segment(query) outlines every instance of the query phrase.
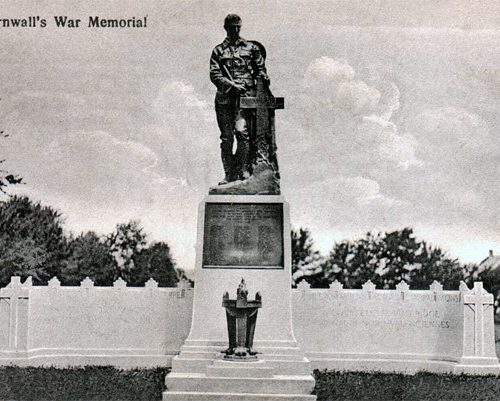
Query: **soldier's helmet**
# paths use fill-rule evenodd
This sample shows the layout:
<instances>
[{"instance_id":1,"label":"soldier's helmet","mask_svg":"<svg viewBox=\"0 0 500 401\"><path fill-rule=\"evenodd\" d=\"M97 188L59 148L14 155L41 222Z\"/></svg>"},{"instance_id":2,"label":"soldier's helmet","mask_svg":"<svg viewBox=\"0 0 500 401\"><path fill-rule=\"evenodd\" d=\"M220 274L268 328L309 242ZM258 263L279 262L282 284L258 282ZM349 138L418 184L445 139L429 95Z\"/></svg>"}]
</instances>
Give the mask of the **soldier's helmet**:
<instances>
[{"instance_id":1,"label":"soldier's helmet","mask_svg":"<svg viewBox=\"0 0 500 401\"><path fill-rule=\"evenodd\" d=\"M238 15L234 14L229 14L225 17L224 22L224 28L229 27L227 26L232 26L236 25L241 26L242 22L241 18Z\"/></svg>"}]
</instances>

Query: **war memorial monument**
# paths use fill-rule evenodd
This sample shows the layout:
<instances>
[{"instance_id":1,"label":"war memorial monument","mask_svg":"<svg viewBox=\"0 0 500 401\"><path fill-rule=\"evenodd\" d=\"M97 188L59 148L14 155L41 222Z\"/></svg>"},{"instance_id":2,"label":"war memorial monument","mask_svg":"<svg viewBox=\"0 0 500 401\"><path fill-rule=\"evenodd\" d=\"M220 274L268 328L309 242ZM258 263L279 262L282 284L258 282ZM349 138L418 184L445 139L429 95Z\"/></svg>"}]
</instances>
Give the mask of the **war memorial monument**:
<instances>
[{"instance_id":1,"label":"war memorial monument","mask_svg":"<svg viewBox=\"0 0 500 401\"><path fill-rule=\"evenodd\" d=\"M492 296L484 292L479 282L471 292L464 284L458 292L445 294L437 281L428 292L410 294L409 287L403 282L387 294L375 291L375 286L369 281L359 290L344 290L339 283L333 283L329 291L311 294L307 282L302 282L297 293L292 295L291 280L290 217L288 205L280 193L280 178L276 153L274 115L276 109L284 108L284 99L274 97L269 88L270 81L265 66L265 49L262 44L240 38L241 18L230 14L224 21L227 38L213 50L210 61L210 78L217 88L215 106L221 141L221 157L225 178L216 186L211 187L199 210L194 300L190 332L178 355L172 359L172 371L166 378L167 389L162 400L313 400L314 379L311 375L311 366L351 370L414 371L423 370L449 371L451 360L454 372L498 373L499 367L493 342ZM237 299L231 301L229 294L238 284ZM299 328L292 320L292 311L294 320L308 320ZM417 333L413 341L407 341L411 330ZM249 293L256 293L255 301L246 300ZM461 354L459 358L448 358L445 354ZM321 339L314 339L313 333L321 333ZM296 340L294 327L301 341Z\"/></svg>"},{"instance_id":2,"label":"war memorial monument","mask_svg":"<svg viewBox=\"0 0 500 401\"><path fill-rule=\"evenodd\" d=\"M265 66L265 48L259 43L245 40L239 36L242 21L238 16L229 14L225 20L226 40L213 50L210 62L210 78L217 88L215 104L221 136L221 156L225 177L201 203L198 218L197 252L193 317L190 333L179 353L172 361L172 371L166 378L168 391L163 394L163 400L313 400L317 397L310 395L314 387L310 364L293 335L291 309L291 275L290 222L288 205L280 194L279 175L274 136L274 110L284 106L283 99L274 97L269 89L269 81ZM234 290L238 285L237 300L230 301L228 292ZM255 301L247 301L247 293L257 293ZM237 311L239 303L241 310L249 311L248 318ZM233 154L233 138L237 141L236 150ZM223 293L225 310L220 306Z\"/></svg>"},{"instance_id":3,"label":"war memorial monument","mask_svg":"<svg viewBox=\"0 0 500 401\"><path fill-rule=\"evenodd\" d=\"M275 133L275 111L285 107L284 99L272 95L265 63L266 53L264 45L240 38L241 18L229 14L224 23L227 38L213 50L210 60L210 77L216 88L215 113L220 131L220 153L224 174L222 180L211 187L199 206L194 289L185 281L174 288L161 288L155 280L149 278L144 287L130 287L121 277L110 287L99 287L88 277L76 286L63 286L55 276L45 285L33 285L32 280L14 276L5 288L0 288L0 365L47 367L111 366L122 369L171 367L165 381L167 389L162 395L164 401L233 401L315 400L313 369L336 371L417 373L423 372L476 375L500 375L500 365L495 350L493 295L484 290L481 282L476 282L471 290L463 281L455 290L445 290L439 282L433 282L428 289L412 290L404 280L391 289L377 289L370 280L359 289L346 289L336 280L328 288L312 289L306 281L301 281L295 290L291 288L291 252L289 207L281 193Z\"/></svg>"}]
</instances>

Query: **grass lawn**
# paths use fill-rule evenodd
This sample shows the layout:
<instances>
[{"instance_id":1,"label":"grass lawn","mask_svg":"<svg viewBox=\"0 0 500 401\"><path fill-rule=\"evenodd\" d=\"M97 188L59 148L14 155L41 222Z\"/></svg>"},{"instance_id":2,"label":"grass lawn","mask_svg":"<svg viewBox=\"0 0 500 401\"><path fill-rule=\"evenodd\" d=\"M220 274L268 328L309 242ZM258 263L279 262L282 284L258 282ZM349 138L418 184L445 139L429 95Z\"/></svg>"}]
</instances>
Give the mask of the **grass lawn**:
<instances>
[{"instance_id":1,"label":"grass lawn","mask_svg":"<svg viewBox=\"0 0 500 401\"><path fill-rule=\"evenodd\" d=\"M500 380L495 376L469 376L443 375L427 373L420 373L413 375L351 372L347 373L316 371L316 394L319 401L436 401L464 400L469 401L498 401L500 392Z\"/></svg>"},{"instance_id":2,"label":"grass lawn","mask_svg":"<svg viewBox=\"0 0 500 401\"><path fill-rule=\"evenodd\" d=\"M133 370L121 370L111 367L89 366L91 367L69 369L41 368L0 367L0 401L8 401L53 401L87 401L108 400L125 401L129 400L146 401L161 400L161 395L164 390L164 379L169 369L165 368Z\"/></svg>"},{"instance_id":3,"label":"grass lawn","mask_svg":"<svg viewBox=\"0 0 500 401\"><path fill-rule=\"evenodd\" d=\"M161 401L161 393L165 390L164 379L169 370L165 368L134 370L121 370L111 367L90 367L70 369L40 368L0 367L0 401L139 401ZM457 376L420 373L413 376L400 374L364 373L357 372L345 373L322 371L315 371L316 385L315 392L319 401L369 401L437 400L444 401L458 400L477 401L500 401L500 378L493 376ZM497 353L500 357L500 323L495 326Z\"/></svg>"},{"instance_id":4,"label":"grass lawn","mask_svg":"<svg viewBox=\"0 0 500 401\"><path fill-rule=\"evenodd\" d=\"M129 401L161 401L161 393L165 390L164 378L169 369L149 369L125 371L109 367L91 367L72 369L39 368L1 367L0 372L0 401ZM316 383L315 392L319 401L331 401L335 400L350 401L396 401L438 400L497 401L500 393L500 380L493 376L455 376L420 373L413 376L397 374L386 374L378 373L372 374L355 372L346 373L315 371Z\"/></svg>"}]
</instances>

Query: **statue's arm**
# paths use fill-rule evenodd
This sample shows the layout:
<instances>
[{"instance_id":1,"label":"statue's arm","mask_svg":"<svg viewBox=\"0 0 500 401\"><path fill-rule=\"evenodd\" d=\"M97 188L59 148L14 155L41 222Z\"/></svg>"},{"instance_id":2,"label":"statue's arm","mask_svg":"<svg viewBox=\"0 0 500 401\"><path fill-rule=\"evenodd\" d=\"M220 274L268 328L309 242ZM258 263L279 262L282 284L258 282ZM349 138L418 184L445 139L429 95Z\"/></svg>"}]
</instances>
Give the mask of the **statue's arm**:
<instances>
[{"instance_id":1,"label":"statue's arm","mask_svg":"<svg viewBox=\"0 0 500 401\"><path fill-rule=\"evenodd\" d=\"M265 81L269 82L269 79L265 65L265 60L258 46L254 44L253 47L253 59L256 70L256 76L258 77L262 77Z\"/></svg>"},{"instance_id":2,"label":"statue's arm","mask_svg":"<svg viewBox=\"0 0 500 401\"><path fill-rule=\"evenodd\" d=\"M210 61L210 79L212 83L216 86L219 91L225 93L233 86L233 82L225 76L222 70L219 62L220 58L216 50L218 50L214 49L211 56Z\"/></svg>"}]
</instances>

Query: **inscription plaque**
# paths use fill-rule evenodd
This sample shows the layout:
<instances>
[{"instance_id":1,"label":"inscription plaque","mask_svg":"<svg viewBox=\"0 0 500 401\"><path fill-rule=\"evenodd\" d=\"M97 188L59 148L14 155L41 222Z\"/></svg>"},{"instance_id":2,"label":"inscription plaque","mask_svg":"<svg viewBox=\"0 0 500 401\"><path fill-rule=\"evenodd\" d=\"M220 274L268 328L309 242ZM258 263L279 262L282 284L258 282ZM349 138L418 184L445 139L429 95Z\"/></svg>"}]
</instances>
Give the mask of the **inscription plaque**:
<instances>
[{"instance_id":1,"label":"inscription plaque","mask_svg":"<svg viewBox=\"0 0 500 401\"><path fill-rule=\"evenodd\" d=\"M203 268L241 268L264 269L284 269L283 254L283 209L282 204L266 203L245 204L231 203L207 203L205 209L203 256Z\"/></svg>"}]
</instances>

